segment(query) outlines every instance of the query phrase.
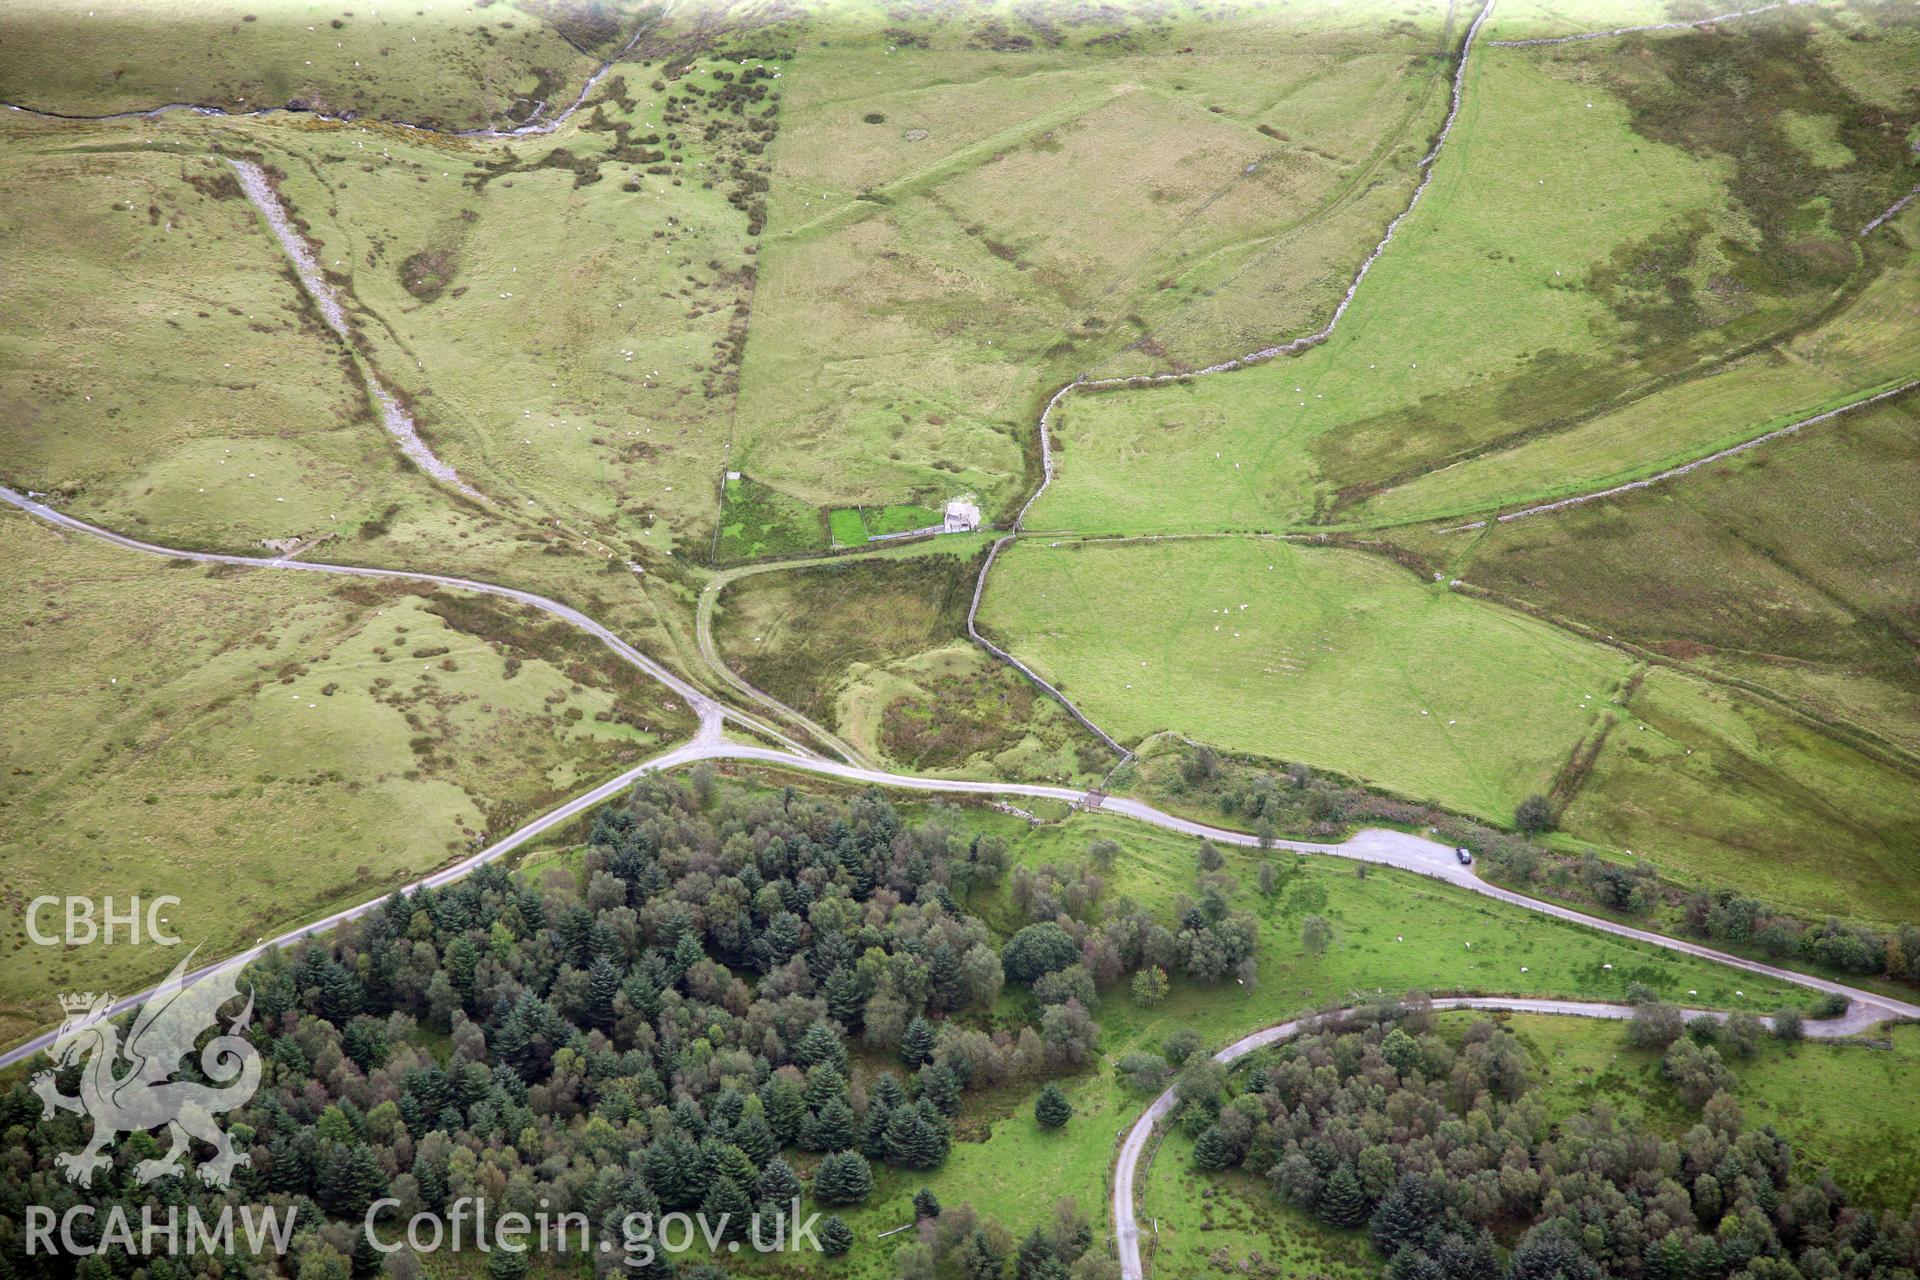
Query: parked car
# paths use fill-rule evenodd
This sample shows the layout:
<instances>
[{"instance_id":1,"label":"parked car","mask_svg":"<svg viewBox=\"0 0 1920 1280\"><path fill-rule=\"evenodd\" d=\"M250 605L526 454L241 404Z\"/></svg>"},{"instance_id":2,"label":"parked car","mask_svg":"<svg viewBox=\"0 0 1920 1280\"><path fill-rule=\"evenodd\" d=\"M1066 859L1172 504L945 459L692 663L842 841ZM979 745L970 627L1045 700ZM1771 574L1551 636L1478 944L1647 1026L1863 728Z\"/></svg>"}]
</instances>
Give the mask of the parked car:
<instances>
[{"instance_id":1,"label":"parked car","mask_svg":"<svg viewBox=\"0 0 1920 1280\"><path fill-rule=\"evenodd\" d=\"M1464 847L1457 847L1455 851L1458 862L1463 865L1470 865L1473 860L1470 850Z\"/></svg>"}]
</instances>

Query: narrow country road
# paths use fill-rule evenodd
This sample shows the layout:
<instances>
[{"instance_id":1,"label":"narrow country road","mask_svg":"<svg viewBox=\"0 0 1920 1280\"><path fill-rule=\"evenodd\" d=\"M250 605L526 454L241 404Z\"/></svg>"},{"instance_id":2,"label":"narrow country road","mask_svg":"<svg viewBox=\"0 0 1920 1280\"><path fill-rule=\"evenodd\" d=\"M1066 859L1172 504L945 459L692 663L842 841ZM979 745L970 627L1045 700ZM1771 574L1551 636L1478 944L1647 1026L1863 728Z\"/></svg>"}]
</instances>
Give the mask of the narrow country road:
<instances>
[{"instance_id":1,"label":"narrow country road","mask_svg":"<svg viewBox=\"0 0 1920 1280\"><path fill-rule=\"evenodd\" d=\"M988 782L902 775L821 758L753 719L708 697L580 611L528 591L448 575L183 550L140 541L69 516L2 484L0 499L50 524L127 549L168 559L422 582L506 598L558 616L596 638L687 701L699 717L700 729L691 741L639 765L573 799L465 859L434 872L401 890L443 885L520 848L539 835L616 796L642 776L705 760L729 760L797 771L847 782L922 793L1054 799L1078 806L1091 803L1087 792L1049 785ZM1412 834L1367 828L1340 845L1276 839L1271 848L1343 857L1408 870L1525 909L1642 943L1704 959L1849 1000L1847 1021L1862 1026L1895 1017L1920 1019L1920 1006L1593 916L1490 884L1456 860L1451 848ZM1181 834L1241 847L1259 847L1258 837L1184 819L1127 797L1102 797L1100 810ZM241 955L208 963L196 975L244 962L263 950L287 946L374 909L386 895L286 932ZM728 719L785 744L790 750L730 742L723 732ZM43 1049L52 1039L49 1031L0 1055L0 1069ZM115 1013L143 1002L151 989L115 1001Z\"/></svg>"},{"instance_id":2,"label":"narrow country road","mask_svg":"<svg viewBox=\"0 0 1920 1280\"><path fill-rule=\"evenodd\" d=\"M437 573L334 564L283 557L256 557L172 548L138 540L67 515L19 491L0 484L0 500L49 523L129 550L170 559L253 568L308 572L425 583L504 598L551 614L601 641L617 655L680 696L698 716L701 728L695 742L720 741L723 721L731 719L743 727L763 734L807 756L813 753L772 728L709 697L598 622L570 606L522 589Z\"/></svg>"},{"instance_id":3,"label":"narrow country road","mask_svg":"<svg viewBox=\"0 0 1920 1280\"><path fill-rule=\"evenodd\" d=\"M1116 1162L1112 1204L1113 1220L1122 1280L1144 1280L1137 1215L1135 1183L1142 1159L1156 1126L1172 1112L1177 1097L1172 1086L1155 1099L1127 1133ZM1489 998L1438 998L1431 1001L1435 1011L1466 1010L1502 1011L1625 1020L1633 1015L1633 1006L1607 1003L1493 997ZM1229 1063L1258 1050L1285 1041L1314 1024L1316 1020L1302 1018L1255 1031L1213 1054L1217 1062ZM1855 1007L1843 1018L1804 1025L1809 1038L1841 1039L1885 1018L1856 1018ZM1682 1016L1689 1020L1724 1016L1713 1011L1685 1010Z\"/></svg>"}]
</instances>

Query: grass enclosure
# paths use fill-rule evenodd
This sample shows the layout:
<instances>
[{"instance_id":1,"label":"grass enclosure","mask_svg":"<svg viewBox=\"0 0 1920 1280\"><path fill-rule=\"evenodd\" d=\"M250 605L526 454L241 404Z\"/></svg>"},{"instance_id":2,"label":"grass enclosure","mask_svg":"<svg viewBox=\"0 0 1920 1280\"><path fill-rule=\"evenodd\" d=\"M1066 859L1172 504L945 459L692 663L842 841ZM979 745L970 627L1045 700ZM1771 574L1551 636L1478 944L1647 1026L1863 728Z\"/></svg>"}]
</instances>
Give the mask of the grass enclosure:
<instances>
[{"instance_id":1,"label":"grass enclosure","mask_svg":"<svg viewBox=\"0 0 1920 1280\"><path fill-rule=\"evenodd\" d=\"M880 556L748 575L727 586L715 619L715 643L727 663L752 684L846 737L865 753L910 771L1016 778L1092 781L1112 765L1111 756L1049 699L1038 696L1029 683L973 646L965 637L965 617L979 570L979 554L961 557L927 545Z\"/></svg>"},{"instance_id":2,"label":"grass enclosure","mask_svg":"<svg viewBox=\"0 0 1920 1280\"><path fill-rule=\"evenodd\" d=\"M1393 563L1350 550L1301 547L1279 540L1232 538L1109 545L1096 542L1051 547L1030 539L1003 553L987 591L980 619L1100 724L1127 743L1167 729L1228 749L1313 764L1502 822L1528 793L1545 790L1574 742L1593 728L1630 672L1624 657L1522 616L1472 602L1438 585L1424 585Z\"/></svg>"}]
</instances>

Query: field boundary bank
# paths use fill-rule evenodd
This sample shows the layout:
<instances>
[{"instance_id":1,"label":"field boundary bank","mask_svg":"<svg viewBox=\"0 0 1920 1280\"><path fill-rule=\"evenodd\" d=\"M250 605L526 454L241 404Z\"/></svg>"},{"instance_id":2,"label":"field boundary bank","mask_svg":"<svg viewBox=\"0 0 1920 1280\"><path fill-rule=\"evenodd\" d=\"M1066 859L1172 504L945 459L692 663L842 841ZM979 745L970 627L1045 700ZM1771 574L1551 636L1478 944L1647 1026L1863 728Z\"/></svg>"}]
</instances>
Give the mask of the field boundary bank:
<instances>
[{"instance_id":1,"label":"field boundary bank","mask_svg":"<svg viewBox=\"0 0 1920 1280\"><path fill-rule=\"evenodd\" d=\"M986 651L1015 669L1120 755L1122 764L1132 755L1053 685L980 632L975 622L990 573L1002 549L1021 535L1028 513L1054 480L1050 432L1051 417L1063 399L1075 390L1154 386L1251 367L1282 355L1295 354L1325 342L1338 326L1370 270L1386 250L1401 223L1412 214L1432 181L1435 165L1457 121L1463 101L1464 83L1474 40L1493 11L1496 0L1486 0L1465 33L1454 69L1449 109L1427 155L1415 166L1424 172L1404 207L1390 220L1380 240L1359 267L1326 324L1312 333L1196 370L1092 379L1083 374L1061 387L1049 398L1038 420L1039 447L1043 479L1019 509L1008 534L996 542L979 574L967 620L968 635Z\"/></svg>"},{"instance_id":2,"label":"field boundary bank","mask_svg":"<svg viewBox=\"0 0 1920 1280\"><path fill-rule=\"evenodd\" d=\"M1699 667L1626 640L1607 636L1587 624L1465 579L1453 579L1452 590L1509 609L1590 641L1617 650L1651 666L1658 666L1710 683L1742 692L1812 729L1903 772L1920 778L1920 755L1872 730L1846 720L1817 713L1766 686L1743 677Z\"/></svg>"},{"instance_id":3,"label":"field boundary bank","mask_svg":"<svg viewBox=\"0 0 1920 1280\"><path fill-rule=\"evenodd\" d=\"M1495 522L1504 523L1573 507L1653 486L1690 473L1699 468L1799 432L1803 428L1845 415L1857 409L1898 397L1920 386L1920 379L1912 379L1901 384L1796 422L1642 479L1496 516Z\"/></svg>"},{"instance_id":4,"label":"field boundary bank","mask_svg":"<svg viewBox=\"0 0 1920 1280\"><path fill-rule=\"evenodd\" d=\"M1512 451L1535 442L1576 431L1603 417L1628 410L1652 398L1730 370L1732 366L1749 357L1774 352L1785 344L1817 332L1856 302L1878 277L1862 262L1834 292L1809 314L1771 333L1736 346L1712 358L1711 367L1681 369L1654 376L1611 397L1562 416L1464 449L1431 465L1415 466L1369 484L1349 497L1339 494L1329 514L1449 468ZM1325 527L1392 527L1415 522L1396 517L1358 526L1332 521Z\"/></svg>"},{"instance_id":5,"label":"field boundary bank","mask_svg":"<svg viewBox=\"0 0 1920 1280\"><path fill-rule=\"evenodd\" d=\"M1113 1169L1113 1187L1110 1201L1115 1243L1121 1267L1121 1280L1143 1280L1146 1273L1141 1257L1136 1196L1141 1174L1150 1172L1152 1159L1165 1135L1160 1123L1170 1115L1177 1100L1177 1089L1171 1086L1158 1095L1127 1131ZM1634 1007L1610 1002L1494 997L1435 997L1430 1001L1433 1012L1476 1011L1518 1013L1624 1021L1633 1017ZM1212 1054L1212 1060L1227 1065L1256 1052L1282 1044L1304 1032L1337 1029L1348 1023L1363 1005L1307 1015L1249 1033ZM1841 1040L1884 1020L1858 1022L1851 1006L1847 1015L1837 1020L1804 1022L1804 1031L1809 1039ZM1725 1020L1723 1011L1684 1008L1682 1020ZM1140 1158L1151 1141L1154 1146L1143 1165ZM1771 1029L1772 1017L1761 1017L1762 1023Z\"/></svg>"}]
</instances>

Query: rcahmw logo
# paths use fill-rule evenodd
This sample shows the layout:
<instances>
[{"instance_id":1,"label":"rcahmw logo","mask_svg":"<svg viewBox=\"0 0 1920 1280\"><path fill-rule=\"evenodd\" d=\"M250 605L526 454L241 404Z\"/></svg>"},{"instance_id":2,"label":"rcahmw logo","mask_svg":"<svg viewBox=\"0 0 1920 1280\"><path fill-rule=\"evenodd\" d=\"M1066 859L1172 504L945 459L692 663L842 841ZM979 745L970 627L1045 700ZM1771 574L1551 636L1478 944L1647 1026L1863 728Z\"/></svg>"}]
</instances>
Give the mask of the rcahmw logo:
<instances>
[{"instance_id":1,"label":"rcahmw logo","mask_svg":"<svg viewBox=\"0 0 1920 1280\"><path fill-rule=\"evenodd\" d=\"M254 1255L286 1255L298 1210L248 1205L239 1207L223 1206L209 1219L196 1205L183 1211L177 1206L141 1205L137 1227L122 1205L109 1206L103 1217L93 1205L71 1206L58 1215L47 1205L27 1205L25 1254L82 1257L117 1249L130 1256L173 1256L234 1257L238 1242Z\"/></svg>"}]
</instances>

